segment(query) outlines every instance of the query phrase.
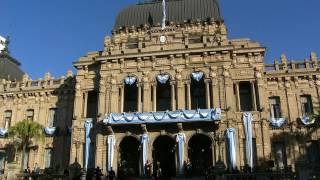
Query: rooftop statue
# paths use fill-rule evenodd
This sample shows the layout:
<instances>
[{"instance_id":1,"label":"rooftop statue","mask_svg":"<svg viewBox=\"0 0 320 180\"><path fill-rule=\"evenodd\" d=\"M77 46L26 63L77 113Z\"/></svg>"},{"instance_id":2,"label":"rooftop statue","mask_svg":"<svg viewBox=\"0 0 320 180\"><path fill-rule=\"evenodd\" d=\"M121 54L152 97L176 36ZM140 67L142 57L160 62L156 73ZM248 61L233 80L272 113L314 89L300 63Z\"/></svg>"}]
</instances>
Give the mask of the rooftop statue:
<instances>
[{"instance_id":1,"label":"rooftop statue","mask_svg":"<svg viewBox=\"0 0 320 180\"><path fill-rule=\"evenodd\" d=\"M9 51L8 50L8 46L10 42L9 39L9 37L5 38L1 36L0 37L0 53L8 53Z\"/></svg>"}]
</instances>

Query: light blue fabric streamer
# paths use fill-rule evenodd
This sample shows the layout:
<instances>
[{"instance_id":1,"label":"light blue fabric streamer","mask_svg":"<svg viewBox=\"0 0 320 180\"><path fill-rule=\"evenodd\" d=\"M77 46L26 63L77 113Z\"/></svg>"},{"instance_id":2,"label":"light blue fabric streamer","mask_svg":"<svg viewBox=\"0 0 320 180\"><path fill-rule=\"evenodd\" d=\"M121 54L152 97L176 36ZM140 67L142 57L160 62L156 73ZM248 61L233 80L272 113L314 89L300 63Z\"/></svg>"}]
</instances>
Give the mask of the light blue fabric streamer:
<instances>
[{"instance_id":1,"label":"light blue fabric streamer","mask_svg":"<svg viewBox=\"0 0 320 180\"><path fill-rule=\"evenodd\" d=\"M271 125L278 128L282 127L286 122L286 119L284 118L271 118L270 121Z\"/></svg>"},{"instance_id":2,"label":"light blue fabric streamer","mask_svg":"<svg viewBox=\"0 0 320 180\"><path fill-rule=\"evenodd\" d=\"M315 118L312 118L312 119L308 116L304 116L300 117L301 122L305 125L307 125L305 126L311 125L315 123Z\"/></svg>"},{"instance_id":3,"label":"light blue fabric streamer","mask_svg":"<svg viewBox=\"0 0 320 180\"><path fill-rule=\"evenodd\" d=\"M108 146L108 171L110 171L112 169L113 165L114 151L114 147L116 142L115 137L114 135L109 135L107 140Z\"/></svg>"},{"instance_id":4,"label":"light blue fabric streamer","mask_svg":"<svg viewBox=\"0 0 320 180\"><path fill-rule=\"evenodd\" d=\"M213 121L214 121L222 119L221 118L221 111L220 107L215 109L205 109L189 110L181 111L183 110L175 111L156 112L144 113L112 113L108 115L107 116L104 120L104 123L109 124L147 124L166 123L189 122Z\"/></svg>"},{"instance_id":5,"label":"light blue fabric streamer","mask_svg":"<svg viewBox=\"0 0 320 180\"><path fill-rule=\"evenodd\" d=\"M200 71L196 71L192 73L192 78L198 82L203 78L204 74L204 73Z\"/></svg>"},{"instance_id":6,"label":"light blue fabric streamer","mask_svg":"<svg viewBox=\"0 0 320 180\"><path fill-rule=\"evenodd\" d=\"M0 128L0 136L6 136L7 132L8 134L8 129L2 128Z\"/></svg>"},{"instance_id":7,"label":"light blue fabric streamer","mask_svg":"<svg viewBox=\"0 0 320 180\"><path fill-rule=\"evenodd\" d=\"M148 175L147 174L145 167L147 163L149 155L149 138L147 134L143 134L141 137L142 154L142 166L144 175Z\"/></svg>"},{"instance_id":8,"label":"light blue fabric streamer","mask_svg":"<svg viewBox=\"0 0 320 180\"><path fill-rule=\"evenodd\" d=\"M53 136L56 131L56 127L47 127L43 130L45 130L46 135L52 136L52 134Z\"/></svg>"},{"instance_id":9,"label":"light blue fabric streamer","mask_svg":"<svg viewBox=\"0 0 320 180\"><path fill-rule=\"evenodd\" d=\"M178 153L179 163L179 174L183 174L184 172L184 145L186 142L186 137L184 133L178 133L176 137L176 140L178 144L178 151L179 155Z\"/></svg>"},{"instance_id":10,"label":"light blue fabric streamer","mask_svg":"<svg viewBox=\"0 0 320 180\"><path fill-rule=\"evenodd\" d=\"M159 74L157 77L158 82L161 84L166 84L170 77L168 74Z\"/></svg>"},{"instance_id":11,"label":"light blue fabric streamer","mask_svg":"<svg viewBox=\"0 0 320 180\"><path fill-rule=\"evenodd\" d=\"M246 156L247 162L249 166L249 167L253 168L253 155L252 138L252 124L253 118L251 113L250 112L247 112L243 113L243 118L245 131L246 139Z\"/></svg>"},{"instance_id":12,"label":"light blue fabric streamer","mask_svg":"<svg viewBox=\"0 0 320 180\"><path fill-rule=\"evenodd\" d=\"M86 119L85 124L85 164L84 168L87 170L89 162L90 154L90 145L91 141L90 134L91 128L93 127L93 123L92 119Z\"/></svg>"},{"instance_id":13,"label":"light blue fabric streamer","mask_svg":"<svg viewBox=\"0 0 320 180\"><path fill-rule=\"evenodd\" d=\"M227 135L229 150L230 163L229 166L231 171L233 171L237 169L236 154L236 129L234 128L231 128L227 129Z\"/></svg>"}]
</instances>

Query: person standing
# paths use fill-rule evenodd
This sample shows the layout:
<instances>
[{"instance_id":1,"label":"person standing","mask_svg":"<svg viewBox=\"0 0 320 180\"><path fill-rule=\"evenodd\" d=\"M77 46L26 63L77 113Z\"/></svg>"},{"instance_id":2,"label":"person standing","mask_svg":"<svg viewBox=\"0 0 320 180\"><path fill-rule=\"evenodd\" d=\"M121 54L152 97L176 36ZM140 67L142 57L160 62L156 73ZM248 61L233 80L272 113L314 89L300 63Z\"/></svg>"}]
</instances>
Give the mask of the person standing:
<instances>
[{"instance_id":1,"label":"person standing","mask_svg":"<svg viewBox=\"0 0 320 180\"><path fill-rule=\"evenodd\" d=\"M111 167L111 170L109 172L109 180L114 180L115 176L116 176L115 172Z\"/></svg>"}]
</instances>

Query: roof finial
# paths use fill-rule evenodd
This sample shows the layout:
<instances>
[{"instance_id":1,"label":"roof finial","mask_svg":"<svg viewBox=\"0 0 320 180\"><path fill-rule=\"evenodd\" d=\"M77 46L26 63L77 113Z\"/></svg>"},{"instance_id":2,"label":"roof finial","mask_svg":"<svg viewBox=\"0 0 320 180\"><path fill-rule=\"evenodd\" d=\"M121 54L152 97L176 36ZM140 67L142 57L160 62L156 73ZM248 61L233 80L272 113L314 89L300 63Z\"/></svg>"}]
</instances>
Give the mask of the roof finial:
<instances>
[{"instance_id":1,"label":"roof finial","mask_svg":"<svg viewBox=\"0 0 320 180\"><path fill-rule=\"evenodd\" d=\"M166 25L166 2L167 1L163 0L162 4L163 12L162 27L162 29L165 29Z\"/></svg>"}]
</instances>

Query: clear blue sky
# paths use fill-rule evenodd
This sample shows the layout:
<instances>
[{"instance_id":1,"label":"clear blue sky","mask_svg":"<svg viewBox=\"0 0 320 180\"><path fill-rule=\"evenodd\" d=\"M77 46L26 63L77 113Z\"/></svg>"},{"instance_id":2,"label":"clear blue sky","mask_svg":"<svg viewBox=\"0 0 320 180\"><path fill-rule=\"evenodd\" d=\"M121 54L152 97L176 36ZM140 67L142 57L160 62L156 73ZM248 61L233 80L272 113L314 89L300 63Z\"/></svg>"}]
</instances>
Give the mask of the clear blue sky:
<instances>
[{"instance_id":1,"label":"clear blue sky","mask_svg":"<svg viewBox=\"0 0 320 180\"><path fill-rule=\"evenodd\" d=\"M72 62L89 51L101 50L103 46L104 37L109 34L112 29L117 13L124 7L130 4L135 4L139 0L0 0L1 17L0 30L0 35L4 36L11 35L11 43L10 48L12 55L22 63L22 68L26 72L34 79L42 77L45 72L49 71L53 76L57 77L65 74L67 70L73 68ZM279 57L282 52L286 53L289 59L306 59L312 50L320 54L320 0L220 0L222 5L222 13L229 31L229 38L239 38L246 37L259 42L264 46L268 48L266 57L266 61L270 62Z\"/></svg>"}]
</instances>

